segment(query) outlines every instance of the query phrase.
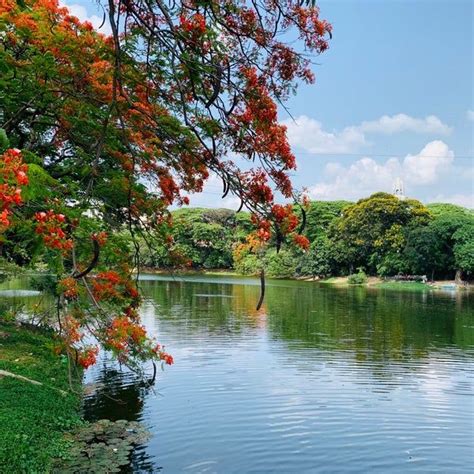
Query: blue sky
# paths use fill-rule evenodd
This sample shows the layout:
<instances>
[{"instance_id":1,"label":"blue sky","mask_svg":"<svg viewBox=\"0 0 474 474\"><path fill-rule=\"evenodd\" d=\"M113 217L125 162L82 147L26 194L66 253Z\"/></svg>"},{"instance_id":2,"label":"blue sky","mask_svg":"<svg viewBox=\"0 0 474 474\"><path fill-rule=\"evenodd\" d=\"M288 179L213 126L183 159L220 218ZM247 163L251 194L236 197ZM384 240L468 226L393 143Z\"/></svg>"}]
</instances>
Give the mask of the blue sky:
<instances>
[{"instance_id":1,"label":"blue sky","mask_svg":"<svg viewBox=\"0 0 474 474\"><path fill-rule=\"evenodd\" d=\"M376 191L392 191L395 179L402 178L407 195L428 202L443 201L474 207L474 162L473 45L474 3L470 0L344 0L320 0L321 16L332 23L334 36L329 51L315 59L316 85L301 86L296 97L290 99L288 104L292 118L281 109L280 119L288 126L289 137L298 162L298 169L293 178L296 187L306 187L313 199L358 199ZM216 207L237 205L231 198L222 203L218 194L221 185L211 179L203 195L192 198L192 204ZM94 0L66 0L78 17L91 16L97 11Z\"/></svg>"}]
</instances>

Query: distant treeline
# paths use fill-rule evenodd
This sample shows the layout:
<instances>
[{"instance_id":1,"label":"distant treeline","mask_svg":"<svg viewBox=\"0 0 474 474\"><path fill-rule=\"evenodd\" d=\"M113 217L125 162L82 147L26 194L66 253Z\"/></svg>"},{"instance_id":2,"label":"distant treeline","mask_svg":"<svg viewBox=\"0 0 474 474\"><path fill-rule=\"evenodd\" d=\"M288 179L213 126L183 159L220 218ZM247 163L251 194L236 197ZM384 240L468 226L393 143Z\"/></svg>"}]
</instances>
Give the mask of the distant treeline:
<instances>
[{"instance_id":1,"label":"distant treeline","mask_svg":"<svg viewBox=\"0 0 474 474\"><path fill-rule=\"evenodd\" d=\"M288 242L278 253L273 245L262 255L256 255L241 245L253 228L249 214L223 209L180 209L173 213L174 253L180 254L196 269L232 269L243 274L257 274L263 265L268 276L279 277L308 276L321 277L349 275L362 270L369 275L388 276L402 274L426 275L431 279L472 279L474 272L474 211L451 204L430 204L426 206L417 200L409 199L401 200L388 193L378 193L354 203L346 201L313 201L308 211L304 233L311 243L310 249L305 253ZM162 268L173 265L169 257L169 248L163 246L144 252L142 263L147 267Z\"/></svg>"}]
</instances>

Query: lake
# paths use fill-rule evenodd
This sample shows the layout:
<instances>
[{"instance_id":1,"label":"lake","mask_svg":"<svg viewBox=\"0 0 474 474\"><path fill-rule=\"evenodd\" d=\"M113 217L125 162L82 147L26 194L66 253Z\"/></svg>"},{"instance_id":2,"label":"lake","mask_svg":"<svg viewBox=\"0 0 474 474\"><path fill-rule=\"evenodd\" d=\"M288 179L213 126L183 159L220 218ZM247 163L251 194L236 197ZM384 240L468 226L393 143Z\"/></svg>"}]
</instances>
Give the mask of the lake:
<instances>
[{"instance_id":1,"label":"lake","mask_svg":"<svg viewBox=\"0 0 474 474\"><path fill-rule=\"evenodd\" d=\"M103 418L141 420L154 434L149 443L136 449L129 472L198 473L255 473L434 472L453 473L472 472L474 447L473 394L474 329L473 294L464 293L414 292L372 289L363 287L338 288L307 282L268 280L264 306L255 311L260 289L257 280L251 278L190 276L174 277L144 275L140 284L145 295L142 314L146 326L174 356L175 364L159 372L154 387L150 389L137 382L132 374L120 370L105 358L87 373L87 381L96 383L96 392L85 400L84 412L89 421Z\"/></svg>"}]
</instances>

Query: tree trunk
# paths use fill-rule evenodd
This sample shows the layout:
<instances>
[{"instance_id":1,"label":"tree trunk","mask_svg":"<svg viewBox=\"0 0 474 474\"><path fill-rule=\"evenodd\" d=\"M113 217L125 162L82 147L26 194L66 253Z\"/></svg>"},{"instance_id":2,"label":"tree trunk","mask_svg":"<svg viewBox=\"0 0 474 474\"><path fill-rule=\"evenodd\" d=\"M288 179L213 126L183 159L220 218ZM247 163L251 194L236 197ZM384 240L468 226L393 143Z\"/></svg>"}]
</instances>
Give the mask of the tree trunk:
<instances>
[{"instance_id":1,"label":"tree trunk","mask_svg":"<svg viewBox=\"0 0 474 474\"><path fill-rule=\"evenodd\" d=\"M462 279L462 270L458 269L455 274L455 283L461 285L464 283Z\"/></svg>"}]
</instances>

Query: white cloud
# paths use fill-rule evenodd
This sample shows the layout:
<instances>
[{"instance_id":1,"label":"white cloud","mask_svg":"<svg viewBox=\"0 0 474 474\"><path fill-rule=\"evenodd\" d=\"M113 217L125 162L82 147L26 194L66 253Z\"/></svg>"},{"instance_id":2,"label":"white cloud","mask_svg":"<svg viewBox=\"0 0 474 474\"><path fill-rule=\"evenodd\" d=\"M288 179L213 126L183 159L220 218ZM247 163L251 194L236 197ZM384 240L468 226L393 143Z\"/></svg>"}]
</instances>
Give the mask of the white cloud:
<instances>
[{"instance_id":1,"label":"white cloud","mask_svg":"<svg viewBox=\"0 0 474 474\"><path fill-rule=\"evenodd\" d=\"M322 124L318 121L305 115L301 115L294 120L288 119L282 122L287 126L290 144L307 152L323 154L353 153L371 144L366 135L371 133L390 134L409 132L424 134L438 134L445 135L451 132L451 128L442 122L438 117L431 115L422 119L411 117L405 114L398 114L391 116L385 115L374 121L364 121L360 125L346 127L340 131L330 131L324 130Z\"/></svg>"},{"instance_id":2,"label":"white cloud","mask_svg":"<svg viewBox=\"0 0 474 474\"><path fill-rule=\"evenodd\" d=\"M437 140L429 143L423 148L419 154L406 156L403 162L404 175L407 181L414 184L424 185L433 183L439 178L439 173L449 165L454 160L454 154L444 142Z\"/></svg>"},{"instance_id":3,"label":"white cloud","mask_svg":"<svg viewBox=\"0 0 474 474\"><path fill-rule=\"evenodd\" d=\"M473 110L469 110L466 112L466 116L469 121L474 121L474 112Z\"/></svg>"},{"instance_id":4,"label":"white cloud","mask_svg":"<svg viewBox=\"0 0 474 474\"><path fill-rule=\"evenodd\" d=\"M460 194L462 193L454 194L439 194L432 198L428 199L428 202L437 203L450 203L459 205L468 208L474 209L474 191L469 194Z\"/></svg>"},{"instance_id":5,"label":"white cloud","mask_svg":"<svg viewBox=\"0 0 474 474\"><path fill-rule=\"evenodd\" d=\"M385 115L374 121L364 121L358 128L361 132L372 133L392 134L404 132L411 132L425 134L439 134L446 135L450 133L452 129L441 121L438 117L431 115L421 119L412 117L405 114L398 114L391 116Z\"/></svg>"},{"instance_id":6,"label":"white cloud","mask_svg":"<svg viewBox=\"0 0 474 474\"><path fill-rule=\"evenodd\" d=\"M290 119L282 123L287 126L287 132L289 141L292 146L301 148L312 153L345 153L354 151L368 144L363 133L354 127L347 127L340 132L330 132L323 130L321 122L303 115L298 117L294 121Z\"/></svg>"},{"instance_id":7,"label":"white cloud","mask_svg":"<svg viewBox=\"0 0 474 474\"><path fill-rule=\"evenodd\" d=\"M99 16L95 14L89 14L87 10L83 5L77 4L69 4L63 1L60 1L60 6L67 7L71 15L75 16L83 22L87 21L91 23L95 29L102 33L107 35L111 35L111 30L110 25L107 18L104 19L103 15Z\"/></svg>"},{"instance_id":8,"label":"white cloud","mask_svg":"<svg viewBox=\"0 0 474 474\"><path fill-rule=\"evenodd\" d=\"M436 140L429 143L417 154L413 155L409 154L402 160L395 158L391 158L381 163L376 162L373 158L364 157L347 166L340 163L330 163L326 165L325 170L326 179L309 188L309 192L312 198L325 200L336 199L348 199L355 200L378 191L392 192L395 180L400 177L408 188L408 193L416 187L422 185L433 184L448 170L454 158L454 154L444 142Z\"/></svg>"}]
</instances>

